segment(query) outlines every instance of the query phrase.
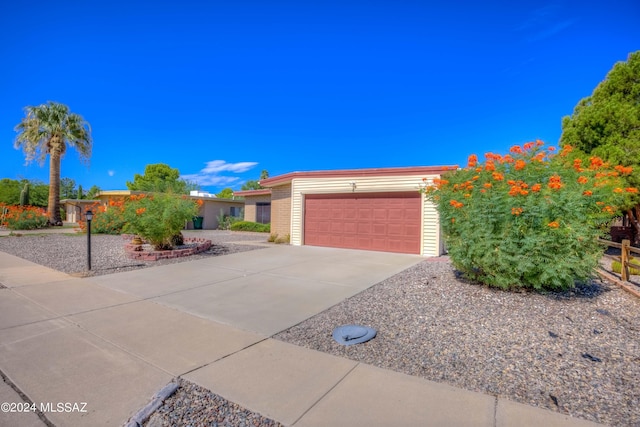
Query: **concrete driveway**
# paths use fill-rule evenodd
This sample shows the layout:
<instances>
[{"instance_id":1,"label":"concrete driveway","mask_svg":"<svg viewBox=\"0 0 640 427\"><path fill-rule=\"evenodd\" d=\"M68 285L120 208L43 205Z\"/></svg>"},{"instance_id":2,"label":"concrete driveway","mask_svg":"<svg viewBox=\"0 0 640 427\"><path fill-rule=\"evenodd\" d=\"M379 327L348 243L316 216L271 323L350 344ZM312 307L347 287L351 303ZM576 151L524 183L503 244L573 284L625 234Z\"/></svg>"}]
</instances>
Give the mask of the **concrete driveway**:
<instances>
[{"instance_id":1,"label":"concrete driveway","mask_svg":"<svg viewBox=\"0 0 640 427\"><path fill-rule=\"evenodd\" d=\"M174 308L181 311L241 329L269 336L288 328L391 276L423 260L421 256L317 247L274 246L270 248L187 262L90 278L93 283Z\"/></svg>"}]
</instances>

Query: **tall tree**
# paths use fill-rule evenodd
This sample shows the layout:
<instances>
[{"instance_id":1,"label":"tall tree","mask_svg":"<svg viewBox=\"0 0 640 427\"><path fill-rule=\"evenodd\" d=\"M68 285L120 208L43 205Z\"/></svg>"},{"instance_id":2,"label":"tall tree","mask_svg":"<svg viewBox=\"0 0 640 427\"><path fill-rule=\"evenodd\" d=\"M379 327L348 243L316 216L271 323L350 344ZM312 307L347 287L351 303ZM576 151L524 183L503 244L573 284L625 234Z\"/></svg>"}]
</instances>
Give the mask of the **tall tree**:
<instances>
[{"instance_id":1,"label":"tall tree","mask_svg":"<svg viewBox=\"0 0 640 427\"><path fill-rule=\"evenodd\" d=\"M218 193L216 195L217 198L224 199L232 199L233 197L233 191L230 187L226 187L228 188L225 188Z\"/></svg>"},{"instance_id":2,"label":"tall tree","mask_svg":"<svg viewBox=\"0 0 640 427\"><path fill-rule=\"evenodd\" d=\"M259 180L252 180L247 181L246 183L242 185L241 190L245 191L246 190L255 190L264 188L260 185L259 181L265 179L269 177L269 172L266 170L262 170L261 173Z\"/></svg>"},{"instance_id":3,"label":"tall tree","mask_svg":"<svg viewBox=\"0 0 640 427\"><path fill-rule=\"evenodd\" d=\"M68 146L75 148L82 160L88 162L91 155L92 146L91 129L89 123L81 116L71 112L67 105L49 101L48 103L37 106L29 106L25 108L25 116L15 128L18 133L15 142L15 148L23 150L27 163L36 160L42 165L47 156L49 156L49 182L48 217L50 225L62 225L60 210L60 178L61 160L66 152Z\"/></svg>"},{"instance_id":4,"label":"tall tree","mask_svg":"<svg viewBox=\"0 0 640 427\"><path fill-rule=\"evenodd\" d=\"M89 199L93 199L101 190L97 185L93 185L88 191L86 194L86 198Z\"/></svg>"},{"instance_id":5,"label":"tall tree","mask_svg":"<svg viewBox=\"0 0 640 427\"><path fill-rule=\"evenodd\" d=\"M150 164L145 167L144 175L135 174L133 182L127 181L126 184L129 190L156 192L180 194L188 194L191 185L184 180L179 178L180 174L179 170L161 162L157 164Z\"/></svg>"},{"instance_id":6,"label":"tall tree","mask_svg":"<svg viewBox=\"0 0 640 427\"><path fill-rule=\"evenodd\" d=\"M603 80L594 90L592 95L580 100L571 115L563 118L560 145L569 144L583 151L600 157L612 164L634 167L629 179L629 186L636 187L640 186L640 50L629 54L627 61L617 62ZM628 218L636 231L636 235L640 237L640 207L637 203L636 206L626 211Z\"/></svg>"},{"instance_id":7,"label":"tall tree","mask_svg":"<svg viewBox=\"0 0 640 427\"><path fill-rule=\"evenodd\" d=\"M74 179L64 177L66 178L61 178L60 183L60 193L61 199L71 199L75 198L76 194L76 189L75 191L76 184Z\"/></svg>"}]
</instances>

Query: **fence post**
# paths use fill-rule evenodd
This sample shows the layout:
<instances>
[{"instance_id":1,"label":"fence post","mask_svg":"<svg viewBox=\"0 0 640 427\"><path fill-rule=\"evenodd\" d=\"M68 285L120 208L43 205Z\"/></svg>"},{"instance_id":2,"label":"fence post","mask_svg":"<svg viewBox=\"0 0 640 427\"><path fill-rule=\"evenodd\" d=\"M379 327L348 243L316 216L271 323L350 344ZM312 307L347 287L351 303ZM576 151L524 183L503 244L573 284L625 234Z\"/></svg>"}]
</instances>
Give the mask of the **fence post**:
<instances>
[{"instance_id":1,"label":"fence post","mask_svg":"<svg viewBox=\"0 0 640 427\"><path fill-rule=\"evenodd\" d=\"M625 239L622 240L621 257L621 278L624 282L629 280L629 269L628 265L630 256L629 246L630 248L630 240Z\"/></svg>"}]
</instances>

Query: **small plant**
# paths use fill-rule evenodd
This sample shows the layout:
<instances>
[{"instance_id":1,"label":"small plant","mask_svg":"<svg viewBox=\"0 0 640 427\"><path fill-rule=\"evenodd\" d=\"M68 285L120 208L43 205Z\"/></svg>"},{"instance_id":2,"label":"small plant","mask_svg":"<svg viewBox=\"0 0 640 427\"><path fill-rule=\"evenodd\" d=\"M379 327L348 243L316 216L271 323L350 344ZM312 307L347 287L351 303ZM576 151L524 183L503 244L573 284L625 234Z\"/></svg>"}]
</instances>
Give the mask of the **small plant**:
<instances>
[{"instance_id":1,"label":"small plant","mask_svg":"<svg viewBox=\"0 0 640 427\"><path fill-rule=\"evenodd\" d=\"M228 214L225 214L223 209L220 209L218 216L216 217L218 222L218 230L230 230L232 225L237 222L242 221L242 218L232 216Z\"/></svg>"},{"instance_id":2,"label":"small plant","mask_svg":"<svg viewBox=\"0 0 640 427\"><path fill-rule=\"evenodd\" d=\"M174 236L178 235L186 222L198 214L199 207L203 202L199 200L195 202L184 196L175 196L164 192L150 196L142 195L131 195L124 205L124 217L126 224L124 231L139 235L153 245L156 250L167 250L173 247Z\"/></svg>"},{"instance_id":3,"label":"small plant","mask_svg":"<svg viewBox=\"0 0 640 427\"><path fill-rule=\"evenodd\" d=\"M629 274L632 275L640 275L640 260L636 259L632 257L632 258L629 259L629 264L633 265L629 268ZM611 267L612 271L616 273L620 274L622 269L620 261L613 261Z\"/></svg>"},{"instance_id":4,"label":"small plant","mask_svg":"<svg viewBox=\"0 0 640 427\"><path fill-rule=\"evenodd\" d=\"M278 237L278 234L276 233L271 233L268 239L268 242L272 243L276 241Z\"/></svg>"},{"instance_id":5,"label":"small plant","mask_svg":"<svg viewBox=\"0 0 640 427\"><path fill-rule=\"evenodd\" d=\"M274 242L277 244L289 244L290 242L290 236L289 234L285 235L286 236L276 238Z\"/></svg>"},{"instance_id":6,"label":"small plant","mask_svg":"<svg viewBox=\"0 0 640 427\"><path fill-rule=\"evenodd\" d=\"M231 225L230 229L234 231L241 231L262 232L270 232L270 224L263 224L254 222L246 221L238 221Z\"/></svg>"}]
</instances>

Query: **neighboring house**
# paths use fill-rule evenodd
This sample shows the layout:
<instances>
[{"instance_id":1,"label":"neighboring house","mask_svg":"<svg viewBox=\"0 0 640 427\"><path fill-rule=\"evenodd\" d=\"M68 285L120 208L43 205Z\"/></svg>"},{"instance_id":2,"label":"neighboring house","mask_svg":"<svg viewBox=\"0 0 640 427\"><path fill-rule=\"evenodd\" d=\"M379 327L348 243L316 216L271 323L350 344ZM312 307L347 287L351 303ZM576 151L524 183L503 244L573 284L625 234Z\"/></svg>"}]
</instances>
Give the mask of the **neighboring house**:
<instances>
[{"instance_id":1,"label":"neighboring house","mask_svg":"<svg viewBox=\"0 0 640 427\"><path fill-rule=\"evenodd\" d=\"M244 206L244 200L221 199L213 197L208 195L186 196L193 200L200 200L203 202L199 212L199 216L203 217L202 229L218 229L218 218L221 212L225 215L236 216L240 216ZM84 212L89 209L95 209L96 205L100 205L104 206L108 209L110 201L120 200L131 195L145 194L145 192L128 190L111 190L109 191L101 191L94 197L98 200L74 200L70 199L60 200L67 213L67 221L74 222L80 219L79 212ZM186 225L186 229L193 229L193 222L189 221ZM73 220L69 219L70 212L74 212Z\"/></svg>"},{"instance_id":2,"label":"neighboring house","mask_svg":"<svg viewBox=\"0 0 640 427\"><path fill-rule=\"evenodd\" d=\"M271 189L260 189L256 190L235 191L233 195L245 198L244 212L244 221L259 222L257 223L267 224L271 222Z\"/></svg>"},{"instance_id":3,"label":"neighboring house","mask_svg":"<svg viewBox=\"0 0 640 427\"><path fill-rule=\"evenodd\" d=\"M428 256L438 256L444 251L440 233L438 214L434 205L419 191L447 170L457 166L436 166L430 167L386 168L303 172L294 172L261 180L262 190L244 191L233 193L245 198L245 220L256 221L259 205L270 203L271 232L283 237L289 235L291 244L360 249L417 254Z\"/></svg>"},{"instance_id":4,"label":"neighboring house","mask_svg":"<svg viewBox=\"0 0 640 427\"><path fill-rule=\"evenodd\" d=\"M65 222L77 223L82 220L84 220L84 212L93 208L96 204L101 202L99 200L91 199L60 199L60 204L63 208L66 214Z\"/></svg>"}]
</instances>

